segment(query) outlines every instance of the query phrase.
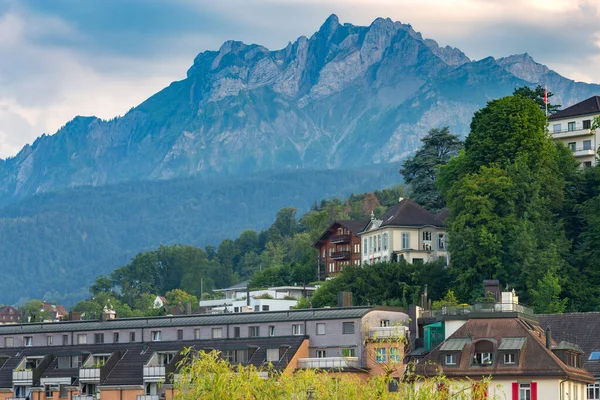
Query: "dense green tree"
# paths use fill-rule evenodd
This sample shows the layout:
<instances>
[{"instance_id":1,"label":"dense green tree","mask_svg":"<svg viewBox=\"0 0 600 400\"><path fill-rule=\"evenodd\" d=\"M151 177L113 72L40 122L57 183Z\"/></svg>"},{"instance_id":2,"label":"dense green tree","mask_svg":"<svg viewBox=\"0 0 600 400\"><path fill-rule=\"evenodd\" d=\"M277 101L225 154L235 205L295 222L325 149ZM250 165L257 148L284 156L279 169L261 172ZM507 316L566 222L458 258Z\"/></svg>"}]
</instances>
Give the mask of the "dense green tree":
<instances>
[{"instance_id":1,"label":"dense green tree","mask_svg":"<svg viewBox=\"0 0 600 400\"><path fill-rule=\"evenodd\" d=\"M544 87L538 84L534 89L528 86L524 86L517 88L513 91L513 95L517 96L522 96L530 99L534 101L542 111L546 111L546 105L544 101ZM554 94L548 90L547 95L547 99L548 103L547 106L548 114L553 114L560 110L561 105L550 104L550 99Z\"/></svg>"},{"instance_id":2,"label":"dense green tree","mask_svg":"<svg viewBox=\"0 0 600 400\"><path fill-rule=\"evenodd\" d=\"M166 293L165 297L169 305L176 306L181 305L179 306L184 306L188 303L190 303L194 309L198 305L198 301L196 296L190 294L180 289L174 289Z\"/></svg>"},{"instance_id":3,"label":"dense green tree","mask_svg":"<svg viewBox=\"0 0 600 400\"><path fill-rule=\"evenodd\" d=\"M50 313L43 309L43 302L40 300L34 299L29 301L28 301L20 308L23 318L25 322L42 322L50 318Z\"/></svg>"},{"instance_id":4,"label":"dense green tree","mask_svg":"<svg viewBox=\"0 0 600 400\"><path fill-rule=\"evenodd\" d=\"M413 157L406 159L403 163L400 173L403 177L406 184L410 185L410 189L411 197L419 204L431 211L435 212L444 208L445 204L444 200L436 186L436 180L439 167L448 163L451 157L457 154L463 146L463 143L457 135L451 134L448 127L440 129L432 129L420 140L424 143L417 151Z\"/></svg>"},{"instance_id":5,"label":"dense green tree","mask_svg":"<svg viewBox=\"0 0 600 400\"><path fill-rule=\"evenodd\" d=\"M536 313L561 313L565 311L568 302L568 298L560 298L561 291L561 287L559 283L559 279L553 272L549 271L538 282L537 288L531 290L531 296L533 301L533 305Z\"/></svg>"}]
</instances>

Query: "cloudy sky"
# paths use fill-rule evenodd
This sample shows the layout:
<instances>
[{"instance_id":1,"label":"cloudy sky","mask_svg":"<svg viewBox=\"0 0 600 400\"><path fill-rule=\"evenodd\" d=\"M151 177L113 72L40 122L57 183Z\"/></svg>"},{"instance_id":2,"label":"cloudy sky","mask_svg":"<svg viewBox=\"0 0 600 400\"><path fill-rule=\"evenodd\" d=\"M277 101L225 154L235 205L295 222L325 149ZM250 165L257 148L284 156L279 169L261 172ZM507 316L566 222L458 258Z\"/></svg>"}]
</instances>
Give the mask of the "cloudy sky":
<instances>
[{"instance_id":1,"label":"cloudy sky","mask_svg":"<svg viewBox=\"0 0 600 400\"><path fill-rule=\"evenodd\" d=\"M95 115L107 119L122 114L171 82L183 78L194 57L203 50L218 49L223 41L233 39L262 44L272 49L281 48L301 35L310 36L332 12L342 21L366 26L379 16L410 24L425 37L433 38L441 44L458 47L472 59L528 52L535 59L570 79L600 83L600 8L597 0L259 0L89 0L76 2L69 0L0 0L0 158L12 156L42 133L53 133L75 115Z\"/></svg>"}]
</instances>

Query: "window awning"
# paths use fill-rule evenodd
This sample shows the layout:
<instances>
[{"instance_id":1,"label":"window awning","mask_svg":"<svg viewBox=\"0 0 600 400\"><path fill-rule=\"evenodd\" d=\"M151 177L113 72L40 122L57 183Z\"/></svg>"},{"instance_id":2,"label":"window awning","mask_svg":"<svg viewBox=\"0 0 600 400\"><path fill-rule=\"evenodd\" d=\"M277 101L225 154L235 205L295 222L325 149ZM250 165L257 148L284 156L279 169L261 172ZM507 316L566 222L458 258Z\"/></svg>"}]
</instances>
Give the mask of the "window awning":
<instances>
[{"instance_id":1,"label":"window awning","mask_svg":"<svg viewBox=\"0 0 600 400\"><path fill-rule=\"evenodd\" d=\"M526 340L526 338L522 337L512 337L514 338L506 337L508 338L503 338L501 343L499 347L498 348L499 351L506 350L513 350L520 351L523 346Z\"/></svg>"},{"instance_id":2,"label":"window awning","mask_svg":"<svg viewBox=\"0 0 600 400\"><path fill-rule=\"evenodd\" d=\"M459 339L449 339L445 341L442 345L440 349L440 351L462 351L465 345L471 343L471 339L469 338L461 338Z\"/></svg>"}]
</instances>

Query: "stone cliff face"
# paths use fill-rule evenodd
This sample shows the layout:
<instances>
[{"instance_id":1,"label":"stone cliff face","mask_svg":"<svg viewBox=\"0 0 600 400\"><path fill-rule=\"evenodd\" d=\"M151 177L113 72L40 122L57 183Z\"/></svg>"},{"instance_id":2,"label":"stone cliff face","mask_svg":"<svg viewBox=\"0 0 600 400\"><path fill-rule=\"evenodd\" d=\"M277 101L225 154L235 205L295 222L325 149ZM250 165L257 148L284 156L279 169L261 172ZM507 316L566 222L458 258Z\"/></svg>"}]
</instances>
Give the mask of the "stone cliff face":
<instances>
[{"instance_id":1,"label":"stone cliff face","mask_svg":"<svg viewBox=\"0 0 600 400\"><path fill-rule=\"evenodd\" d=\"M454 133L466 134L472 114L488 100L510 94L516 86L547 83L560 103L568 105L600 92L600 86L573 82L537 63L526 54L503 58L472 61L457 48L441 47L432 39L425 39L409 25L378 18L368 27L341 24L333 14L311 38L301 37L281 50L271 51L262 46L226 41L218 51L206 51L196 57L184 80L173 83L120 118L104 121L91 117L76 117L52 136L42 136L14 157L0 162L0 198L12 198L81 185L99 185L131 180L166 179L197 175L240 175L260 171L285 169L354 167L376 163L397 161L411 153L419 145L419 138L432 128L448 125Z\"/></svg>"}]
</instances>

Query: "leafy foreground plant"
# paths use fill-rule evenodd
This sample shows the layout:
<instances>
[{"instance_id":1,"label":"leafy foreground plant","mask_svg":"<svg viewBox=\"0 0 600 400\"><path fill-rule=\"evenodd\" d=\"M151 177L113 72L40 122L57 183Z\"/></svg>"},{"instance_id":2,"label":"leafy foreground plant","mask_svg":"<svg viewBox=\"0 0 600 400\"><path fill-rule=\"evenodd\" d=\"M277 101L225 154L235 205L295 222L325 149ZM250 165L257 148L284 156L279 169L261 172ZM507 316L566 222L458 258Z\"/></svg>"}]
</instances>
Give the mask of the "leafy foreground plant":
<instances>
[{"instance_id":1,"label":"leafy foreground plant","mask_svg":"<svg viewBox=\"0 0 600 400\"><path fill-rule=\"evenodd\" d=\"M179 372L176 377L174 399L180 400L258 399L292 399L296 400L345 399L371 400L376 399L446 400L453 399L461 400L496 399L496 396L486 396L483 389L489 386L489 379L478 381L453 381L441 376L425 378L408 373L408 379L397 385L397 392L389 392L388 387L392 379L382 376L372 377L365 380L354 374L330 372L314 369L299 370L292 374L281 373L274 370L270 364L264 369L257 369L254 365L244 366L239 365L233 366L221 358L219 351L199 352L187 348L184 359L179 363Z\"/></svg>"}]
</instances>

